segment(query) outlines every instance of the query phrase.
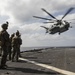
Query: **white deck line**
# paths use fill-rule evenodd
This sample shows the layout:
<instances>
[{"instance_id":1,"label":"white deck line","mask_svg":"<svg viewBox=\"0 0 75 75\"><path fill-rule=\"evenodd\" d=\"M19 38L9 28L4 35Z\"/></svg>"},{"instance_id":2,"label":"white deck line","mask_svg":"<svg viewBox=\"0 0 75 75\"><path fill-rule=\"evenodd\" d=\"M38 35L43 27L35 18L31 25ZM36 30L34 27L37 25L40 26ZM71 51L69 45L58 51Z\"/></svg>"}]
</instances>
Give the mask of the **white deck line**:
<instances>
[{"instance_id":1,"label":"white deck line","mask_svg":"<svg viewBox=\"0 0 75 75\"><path fill-rule=\"evenodd\" d=\"M26 61L33 64L46 68L60 73L66 75L75 75L75 73L73 72L72 72L65 70L61 69L48 65L40 63L33 61L27 60L29 59L19 58L21 60Z\"/></svg>"}]
</instances>

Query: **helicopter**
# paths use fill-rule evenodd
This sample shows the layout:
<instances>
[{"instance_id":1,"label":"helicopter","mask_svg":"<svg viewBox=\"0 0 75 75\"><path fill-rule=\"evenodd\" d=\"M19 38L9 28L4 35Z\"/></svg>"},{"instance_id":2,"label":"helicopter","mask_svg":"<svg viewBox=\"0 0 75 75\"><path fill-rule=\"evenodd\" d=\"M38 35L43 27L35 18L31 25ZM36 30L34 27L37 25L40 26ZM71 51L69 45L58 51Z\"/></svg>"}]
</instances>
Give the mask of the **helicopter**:
<instances>
[{"instance_id":1,"label":"helicopter","mask_svg":"<svg viewBox=\"0 0 75 75\"><path fill-rule=\"evenodd\" d=\"M70 30L68 29L73 27L69 25L71 24L69 23L72 23L65 20L62 20L75 8L72 7L70 8L69 8L67 12L63 15L61 19L59 20L54 16L47 11L43 8L42 7L42 11L43 11L53 18L53 19L46 18L42 17L34 16L32 17L37 18L47 20L50 22L43 22L46 23L54 23L51 27L41 26L39 26L45 29L46 29L46 33L53 34L58 33L60 36L60 33L62 33L68 30ZM56 22L56 23L55 24L55 22Z\"/></svg>"}]
</instances>

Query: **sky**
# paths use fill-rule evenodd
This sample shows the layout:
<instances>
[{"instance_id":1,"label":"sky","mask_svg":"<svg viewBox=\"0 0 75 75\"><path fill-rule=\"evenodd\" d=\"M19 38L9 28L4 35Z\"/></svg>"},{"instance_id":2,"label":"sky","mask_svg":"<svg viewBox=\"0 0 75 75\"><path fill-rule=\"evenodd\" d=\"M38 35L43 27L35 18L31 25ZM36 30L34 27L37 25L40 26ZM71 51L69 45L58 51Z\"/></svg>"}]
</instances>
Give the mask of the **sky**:
<instances>
[{"instance_id":1,"label":"sky","mask_svg":"<svg viewBox=\"0 0 75 75\"><path fill-rule=\"evenodd\" d=\"M43 46L75 46L75 24L74 26L75 20L71 20L71 19L75 19L75 9L69 13L64 19L68 21L72 22L71 25L74 28L71 28L67 31L60 34L62 35L57 34L57 33L53 35L49 34L45 34L45 29L40 27L41 26L51 27L49 26L53 25L49 23L47 24L42 23L47 21L45 20L44 20L33 18L33 16L37 16L49 18L53 19L49 16L49 15L42 11L41 8L44 8L45 9L56 17L56 18L61 19L62 16L66 13L69 8L73 7L75 8L75 0L0 0L0 25L1 25L7 21L9 22L9 25L8 30L7 30L10 35L13 33L14 33L18 30L20 31L22 40L23 42L22 47L28 47ZM1 26L0 29L1 31Z\"/></svg>"}]
</instances>

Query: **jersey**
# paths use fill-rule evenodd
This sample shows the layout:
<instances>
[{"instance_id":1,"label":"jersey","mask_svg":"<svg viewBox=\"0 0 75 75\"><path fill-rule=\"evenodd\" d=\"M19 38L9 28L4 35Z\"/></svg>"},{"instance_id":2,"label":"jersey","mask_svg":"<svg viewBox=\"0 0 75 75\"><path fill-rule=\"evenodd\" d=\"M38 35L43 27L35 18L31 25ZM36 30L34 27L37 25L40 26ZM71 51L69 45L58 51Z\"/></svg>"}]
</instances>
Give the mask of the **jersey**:
<instances>
[{"instance_id":1,"label":"jersey","mask_svg":"<svg viewBox=\"0 0 75 75\"><path fill-rule=\"evenodd\" d=\"M12 40L12 46L20 46L22 43L22 41L20 37L16 36L17 37L13 37Z\"/></svg>"},{"instance_id":2,"label":"jersey","mask_svg":"<svg viewBox=\"0 0 75 75\"><path fill-rule=\"evenodd\" d=\"M9 44L9 36L8 32L3 30L3 31L0 32L0 46L8 46Z\"/></svg>"}]
</instances>

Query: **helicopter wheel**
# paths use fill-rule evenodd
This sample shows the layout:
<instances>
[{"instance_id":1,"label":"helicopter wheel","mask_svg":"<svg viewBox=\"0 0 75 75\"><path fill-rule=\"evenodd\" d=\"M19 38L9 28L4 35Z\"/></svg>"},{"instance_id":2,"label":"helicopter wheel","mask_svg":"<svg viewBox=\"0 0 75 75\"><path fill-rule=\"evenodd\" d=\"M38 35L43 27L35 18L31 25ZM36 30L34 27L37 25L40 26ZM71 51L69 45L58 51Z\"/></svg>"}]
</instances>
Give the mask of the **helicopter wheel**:
<instances>
[{"instance_id":1,"label":"helicopter wheel","mask_svg":"<svg viewBox=\"0 0 75 75\"><path fill-rule=\"evenodd\" d=\"M59 34L60 36L60 31Z\"/></svg>"}]
</instances>

